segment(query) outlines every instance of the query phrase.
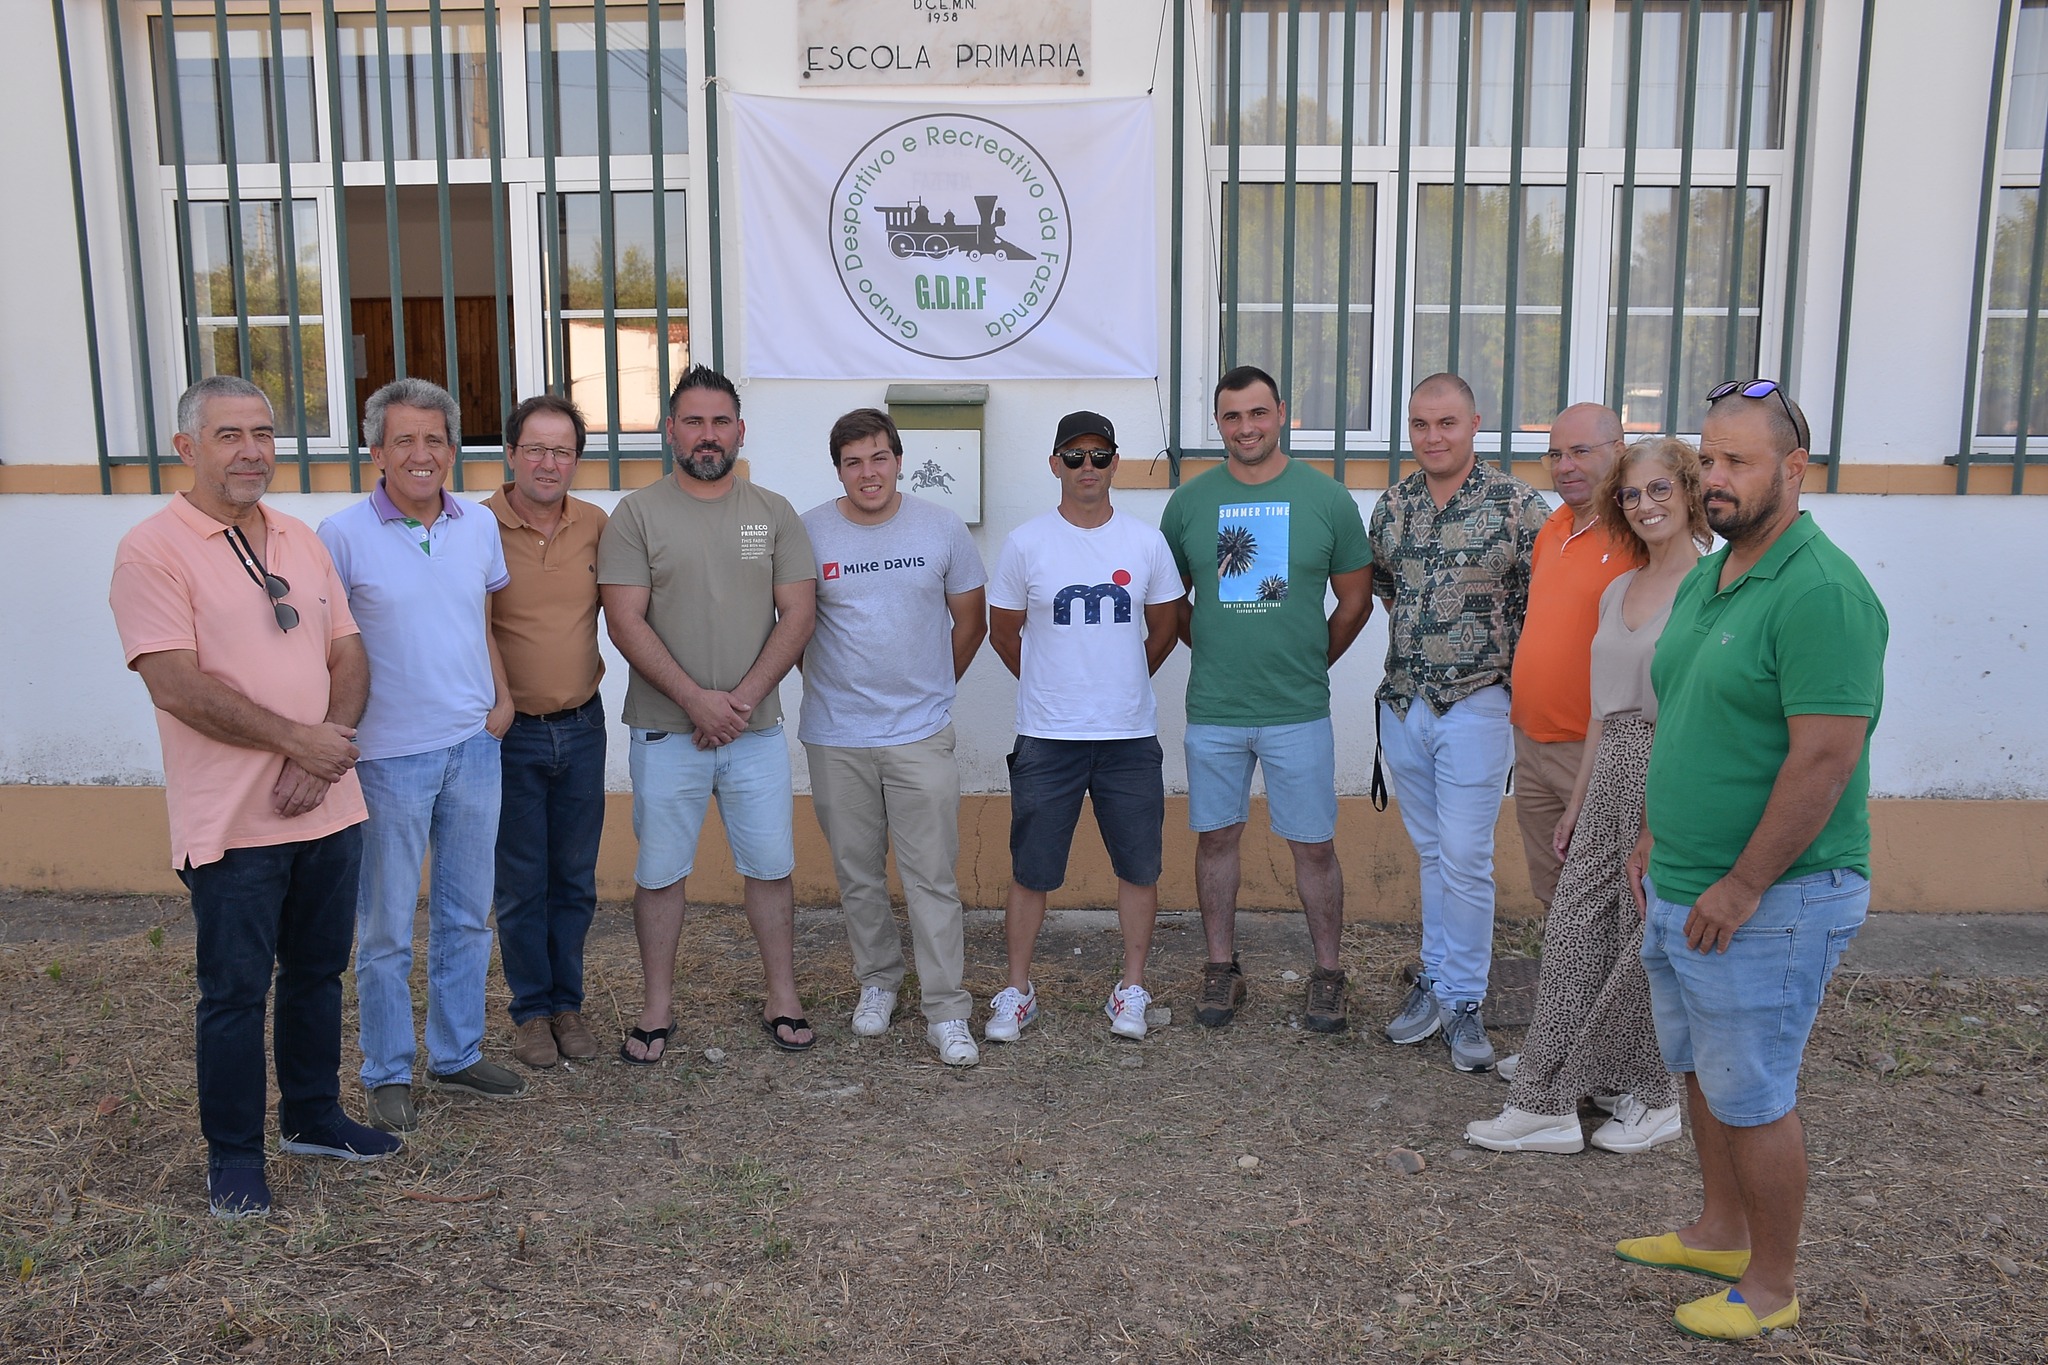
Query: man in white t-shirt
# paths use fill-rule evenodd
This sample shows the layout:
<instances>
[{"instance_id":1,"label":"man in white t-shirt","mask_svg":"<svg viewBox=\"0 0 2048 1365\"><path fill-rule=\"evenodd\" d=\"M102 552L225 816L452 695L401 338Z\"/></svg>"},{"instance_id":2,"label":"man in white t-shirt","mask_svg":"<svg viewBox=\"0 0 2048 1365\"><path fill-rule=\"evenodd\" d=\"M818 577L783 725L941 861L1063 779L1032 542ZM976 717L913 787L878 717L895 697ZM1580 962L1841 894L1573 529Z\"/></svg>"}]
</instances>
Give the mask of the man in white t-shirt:
<instances>
[{"instance_id":1,"label":"man in white t-shirt","mask_svg":"<svg viewBox=\"0 0 2048 1365\"><path fill-rule=\"evenodd\" d=\"M964 522L947 508L900 492L903 453L900 435L887 413L863 407L837 420L827 442L844 493L803 514L817 566L817 622L802 661L804 688L799 733L808 757L815 813L831 850L860 996L851 1020L854 1034L873 1037L887 1032L906 970L887 880L887 847L894 844L916 959L927 1039L947 1065L974 1065L980 1057L967 1022L974 1002L964 986L964 925L956 874L960 786L951 713L957 683L986 637L984 567Z\"/></svg>"},{"instance_id":2,"label":"man in white t-shirt","mask_svg":"<svg viewBox=\"0 0 2048 1365\"><path fill-rule=\"evenodd\" d=\"M1165 540L1154 526L1114 512L1109 495L1118 461L1114 426L1100 414L1081 410L1060 420L1049 465L1062 486L1059 507L1018 527L1005 542L989 590L991 644L1018 681L1017 741L1010 757L1013 879L1006 906L1008 985L994 997L984 1036L989 1041L1014 1041L1039 1012L1028 971L1049 892L1061 886L1084 792L1089 797L1118 882L1117 908L1124 949L1124 972L1106 1007L1117 1035L1142 1040L1149 995L1142 981L1156 914L1164 809L1162 761L1150 678L1173 648L1182 585Z\"/></svg>"}]
</instances>

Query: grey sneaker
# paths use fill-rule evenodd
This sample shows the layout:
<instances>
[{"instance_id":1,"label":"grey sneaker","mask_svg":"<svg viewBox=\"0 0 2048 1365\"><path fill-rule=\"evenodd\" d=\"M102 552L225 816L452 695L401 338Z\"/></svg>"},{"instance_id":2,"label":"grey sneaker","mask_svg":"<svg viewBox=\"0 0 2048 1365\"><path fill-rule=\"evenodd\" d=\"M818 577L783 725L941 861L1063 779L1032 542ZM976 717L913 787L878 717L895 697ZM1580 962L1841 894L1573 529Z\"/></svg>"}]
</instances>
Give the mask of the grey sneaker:
<instances>
[{"instance_id":1,"label":"grey sneaker","mask_svg":"<svg viewBox=\"0 0 2048 1365\"><path fill-rule=\"evenodd\" d=\"M1465 1001L1459 1003L1444 1016L1443 1035L1455 1069L1466 1072L1483 1072L1492 1067L1495 1059L1494 1049L1486 1033L1478 1001Z\"/></svg>"},{"instance_id":2,"label":"grey sneaker","mask_svg":"<svg viewBox=\"0 0 2048 1365\"><path fill-rule=\"evenodd\" d=\"M525 1080L507 1069L485 1060L481 1060L455 1073L442 1074L428 1070L428 1084L433 1088L464 1093L487 1099L504 1099L523 1095L527 1088Z\"/></svg>"},{"instance_id":3,"label":"grey sneaker","mask_svg":"<svg viewBox=\"0 0 2048 1365\"><path fill-rule=\"evenodd\" d=\"M372 1127L385 1132L402 1133L417 1130L419 1123L409 1084L397 1083L375 1087L369 1091L367 1101L367 1116Z\"/></svg>"},{"instance_id":4,"label":"grey sneaker","mask_svg":"<svg viewBox=\"0 0 2048 1365\"><path fill-rule=\"evenodd\" d=\"M1443 1021L1434 993L1434 980L1425 975L1418 975L1400 1010L1386 1027L1387 1036L1393 1043L1405 1045L1421 1042L1437 1032Z\"/></svg>"}]
</instances>

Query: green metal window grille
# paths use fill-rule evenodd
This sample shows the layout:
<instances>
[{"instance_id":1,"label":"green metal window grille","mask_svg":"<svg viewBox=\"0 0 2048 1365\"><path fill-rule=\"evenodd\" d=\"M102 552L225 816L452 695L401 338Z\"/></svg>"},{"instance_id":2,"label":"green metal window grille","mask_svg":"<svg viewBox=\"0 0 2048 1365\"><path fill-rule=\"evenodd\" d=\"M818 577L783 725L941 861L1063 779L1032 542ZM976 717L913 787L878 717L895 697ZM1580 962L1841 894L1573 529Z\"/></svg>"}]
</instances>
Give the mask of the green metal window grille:
<instances>
[{"instance_id":1,"label":"green metal window grille","mask_svg":"<svg viewBox=\"0 0 2048 1365\"><path fill-rule=\"evenodd\" d=\"M246 374L273 399L283 464L296 464L305 491L315 464L345 464L358 491L366 458L357 425L362 401L376 384L404 374L432 378L456 395L471 456L489 451L521 385L572 394L592 419L590 449L618 488L622 457L669 457L658 434L660 397L690 357L686 191L672 159L690 146L689 50L715 76L715 1L606 0L520 5L514 0L316 0L97 0L112 87L121 202L119 279L95 278L81 170L69 0L51 0L72 169L73 205L103 491L117 465L145 466L154 492L167 459L169 398L208 373ZM102 328L126 332L136 360L134 426L109 415ZM718 250L714 234L706 360L719 364L722 348ZM703 108L715 166L716 108ZM712 224L718 223L718 186L705 191ZM172 279L164 297L143 281Z\"/></svg>"}]
</instances>

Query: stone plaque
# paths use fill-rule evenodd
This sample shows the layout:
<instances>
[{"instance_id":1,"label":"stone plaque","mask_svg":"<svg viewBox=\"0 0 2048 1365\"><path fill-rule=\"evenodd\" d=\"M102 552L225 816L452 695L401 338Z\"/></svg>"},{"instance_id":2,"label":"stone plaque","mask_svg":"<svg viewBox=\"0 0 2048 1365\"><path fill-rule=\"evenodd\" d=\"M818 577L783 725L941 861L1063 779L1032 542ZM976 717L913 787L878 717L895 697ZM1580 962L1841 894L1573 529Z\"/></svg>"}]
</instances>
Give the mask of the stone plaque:
<instances>
[{"instance_id":1,"label":"stone plaque","mask_svg":"<svg viewBox=\"0 0 2048 1365\"><path fill-rule=\"evenodd\" d=\"M800 81L810 85L946 85L1089 84L1093 0L798 0Z\"/></svg>"}]
</instances>

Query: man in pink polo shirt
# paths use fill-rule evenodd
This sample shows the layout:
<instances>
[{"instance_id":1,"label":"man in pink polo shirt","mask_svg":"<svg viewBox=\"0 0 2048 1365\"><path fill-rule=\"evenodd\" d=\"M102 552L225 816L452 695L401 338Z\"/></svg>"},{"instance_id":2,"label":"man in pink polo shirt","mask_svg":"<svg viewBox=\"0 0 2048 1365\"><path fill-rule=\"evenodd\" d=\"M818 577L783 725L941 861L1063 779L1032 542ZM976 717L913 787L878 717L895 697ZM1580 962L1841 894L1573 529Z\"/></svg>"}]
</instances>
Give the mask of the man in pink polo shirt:
<instances>
[{"instance_id":1,"label":"man in pink polo shirt","mask_svg":"<svg viewBox=\"0 0 2048 1365\"><path fill-rule=\"evenodd\" d=\"M142 678L155 705L163 753L174 867L191 892L197 931L197 1087L212 1212L223 1219L267 1215L272 1197L265 1178L265 1014L272 974L276 972L276 1071L282 1151L363 1162L396 1152L402 1140L351 1121L339 1105L341 982L350 955L365 805L355 773L355 729L370 682L366 657L329 554L307 525L260 505L275 466L273 416L262 390L240 378L216 375L190 387L179 401L174 447L193 472L193 488L130 531L118 548L109 597L128 663Z\"/></svg>"}]
</instances>

